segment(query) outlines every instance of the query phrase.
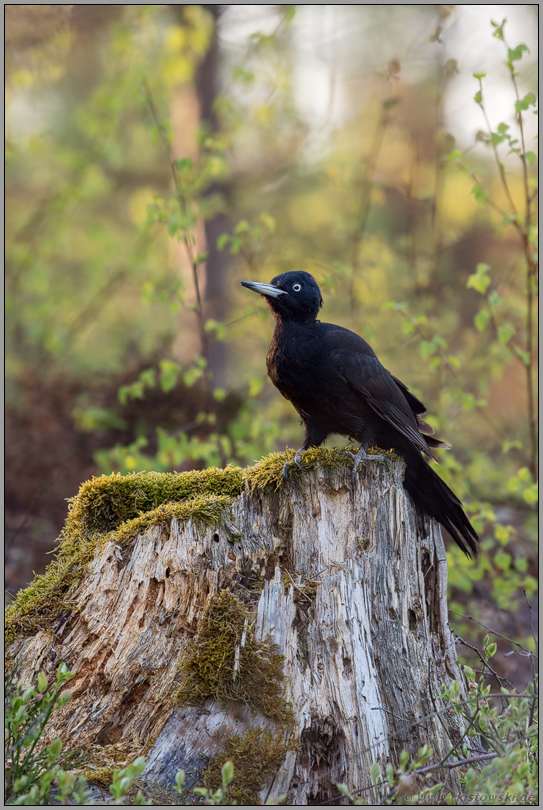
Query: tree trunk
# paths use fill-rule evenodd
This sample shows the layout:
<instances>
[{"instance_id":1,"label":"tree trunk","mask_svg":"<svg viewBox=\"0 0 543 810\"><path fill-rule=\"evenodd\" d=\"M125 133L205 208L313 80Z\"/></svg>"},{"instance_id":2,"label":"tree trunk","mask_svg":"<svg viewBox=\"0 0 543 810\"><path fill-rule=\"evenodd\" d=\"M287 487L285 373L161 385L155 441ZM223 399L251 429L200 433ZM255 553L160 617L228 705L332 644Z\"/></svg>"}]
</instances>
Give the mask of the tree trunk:
<instances>
[{"instance_id":1,"label":"tree trunk","mask_svg":"<svg viewBox=\"0 0 543 810\"><path fill-rule=\"evenodd\" d=\"M54 637L47 629L12 645L20 681L33 682L40 669L51 671L63 660L75 673L71 699L53 719L50 737L61 735L71 747L102 745L148 752L144 777L149 785L171 785L178 770L185 769L189 788L210 775L214 759L235 749L234 741L248 739L258 760L273 748L275 755L241 796L265 801L286 793L286 805L314 805L337 797L336 783L346 783L353 792L371 786L371 762L396 762L402 748L414 753L425 744L432 746L438 763L461 735L457 718L443 712L440 684L461 679L447 617L445 548L438 523L417 513L402 485L404 465L396 462L389 471L371 462L352 479L350 469L317 465L276 491L260 486L259 465L249 471L243 490L220 519L204 527L196 518L155 521L124 546L117 533L98 546L86 576L66 599L80 609ZM225 659L226 680L219 683L220 662L203 674L199 653L214 654L225 639L213 640L222 604L231 647ZM267 674L278 660L284 668L286 705L281 694L281 676L273 684ZM231 754L239 787L250 770ZM243 684L259 676L262 682L253 695Z\"/></svg>"}]
</instances>

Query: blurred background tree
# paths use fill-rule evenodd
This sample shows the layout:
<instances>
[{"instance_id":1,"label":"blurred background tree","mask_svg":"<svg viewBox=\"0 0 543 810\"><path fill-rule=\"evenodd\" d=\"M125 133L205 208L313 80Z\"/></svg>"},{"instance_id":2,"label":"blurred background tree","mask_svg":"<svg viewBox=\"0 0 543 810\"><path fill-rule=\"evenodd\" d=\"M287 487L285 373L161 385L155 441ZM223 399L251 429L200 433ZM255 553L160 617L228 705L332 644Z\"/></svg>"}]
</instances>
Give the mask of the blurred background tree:
<instances>
[{"instance_id":1,"label":"blurred background tree","mask_svg":"<svg viewBox=\"0 0 543 810\"><path fill-rule=\"evenodd\" d=\"M240 288L240 279L269 280L278 273L298 268L314 274L324 293L323 319L341 323L369 339L383 363L429 405L430 421L454 448L441 456L441 473L464 500L484 541L480 561L468 562L450 546L451 608L533 646L526 594L533 601L537 582L536 531L536 173L535 156L536 5L304 5L7 5L6 10L6 422L7 584L13 592L42 570L66 514L66 502L93 473L183 470L231 462L245 465L271 451L300 445L301 431L294 411L266 379L264 359L273 324L264 302ZM526 660L516 654L498 663L522 687ZM476 639L477 624L455 616L455 627L465 640Z\"/></svg>"}]
</instances>

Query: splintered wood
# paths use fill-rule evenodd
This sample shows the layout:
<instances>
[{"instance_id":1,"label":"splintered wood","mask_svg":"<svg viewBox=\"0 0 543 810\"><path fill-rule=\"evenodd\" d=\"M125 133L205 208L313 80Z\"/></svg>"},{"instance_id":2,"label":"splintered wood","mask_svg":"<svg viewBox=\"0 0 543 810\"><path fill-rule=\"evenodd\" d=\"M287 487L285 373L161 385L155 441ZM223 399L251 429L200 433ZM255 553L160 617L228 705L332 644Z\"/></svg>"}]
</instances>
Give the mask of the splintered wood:
<instances>
[{"instance_id":1,"label":"splintered wood","mask_svg":"<svg viewBox=\"0 0 543 810\"><path fill-rule=\"evenodd\" d=\"M62 660L74 671L71 700L54 716L49 737L61 736L71 747L129 745L147 751L146 784L171 785L180 768L190 774L187 785L199 784L208 761L223 751L226 739L260 727L281 735L289 746L281 765L260 789L260 802L286 794L285 805L313 805L338 797L337 782L356 792L371 785L370 764L396 761L402 748L414 753L425 744L432 746L438 763L462 734L456 717L444 712L440 686L460 677L447 618L447 559L439 525L416 512L402 485L403 463L394 463L389 470L374 462L360 469L353 482L350 469L327 470L317 467L275 492L243 492L233 505L235 527L223 524L203 529L190 521L181 526L174 520L169 531L152 526L127 549L107 541L97 553L88 575L71 598L79 609L57 636L46 630L15 645L19 680L32 683L42 668L51 674ZM227 588L254 614L253 625L243 627L261 641L274 641L284 658L285 695L294 712L294 723L283 726L242 703L231 701L221 708L213 698L180 709L173 696L180 683L179 662L198 638L198 626L207 605Z\"/></svg>"}]
</instances>

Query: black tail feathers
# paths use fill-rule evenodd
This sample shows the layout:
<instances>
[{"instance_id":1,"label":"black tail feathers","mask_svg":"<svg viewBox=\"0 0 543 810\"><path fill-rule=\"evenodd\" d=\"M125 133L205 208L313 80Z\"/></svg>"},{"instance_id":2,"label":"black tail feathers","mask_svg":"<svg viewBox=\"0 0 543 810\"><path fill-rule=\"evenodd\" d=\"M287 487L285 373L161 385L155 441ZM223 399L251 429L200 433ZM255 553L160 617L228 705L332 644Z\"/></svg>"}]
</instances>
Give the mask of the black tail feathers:
<instances>
[{"instance_id":1,"label":"black tail feathers","mask_svg":"<svg viewBox=\"0 0 543 810\"><path fill-rule=\"evenodd\" d=\"M419 453L412 450L404 455L406 462L405 487L418 507L435 519L446 529L463 552L469 557L477 557L480 539L471 524L462 507L462 503L452 491L425 461Z\"/></svg>"}]
</instances>

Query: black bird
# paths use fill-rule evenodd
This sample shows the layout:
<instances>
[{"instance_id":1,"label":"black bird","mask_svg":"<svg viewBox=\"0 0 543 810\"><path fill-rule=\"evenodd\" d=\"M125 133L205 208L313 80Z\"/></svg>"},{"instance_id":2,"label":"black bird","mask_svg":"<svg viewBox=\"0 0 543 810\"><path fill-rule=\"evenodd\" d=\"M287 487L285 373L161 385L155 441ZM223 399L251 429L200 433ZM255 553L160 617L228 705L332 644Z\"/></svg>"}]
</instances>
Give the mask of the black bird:
<instances>
[{"instance_id":1,"label":"black bird","mask_svg":"<svg viewBox=\"0 0 543 810\"><path fill-rule=\"evenodd\" d=\"M241 282L243 286L264 296L274 314L276 325L267 356L268 375L281 394L291 402L299 414L305 427L305 441L294 460L286 463L283 472L286 479L290 464L300 467L301 453L312 446L320 446L330 434L337 434L356 440L361 446L354 459L354 474L360 462L374 460L389 461L383 456L366 454L367 449L374 446L393 450L406 461L404 485L417 506L444 526L466 555L477 556L479 539L463 510L461 502L429 465L426 459L436 460L430 448L451 446L433 436L433 428L421 418L427 409L404 384L385 369L367 342L348 329L318 321L317 316L323 302L318 285L309 273L294 270L277 276L269 283Z\"/></svg>"}]
</instances>

